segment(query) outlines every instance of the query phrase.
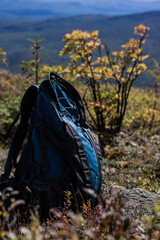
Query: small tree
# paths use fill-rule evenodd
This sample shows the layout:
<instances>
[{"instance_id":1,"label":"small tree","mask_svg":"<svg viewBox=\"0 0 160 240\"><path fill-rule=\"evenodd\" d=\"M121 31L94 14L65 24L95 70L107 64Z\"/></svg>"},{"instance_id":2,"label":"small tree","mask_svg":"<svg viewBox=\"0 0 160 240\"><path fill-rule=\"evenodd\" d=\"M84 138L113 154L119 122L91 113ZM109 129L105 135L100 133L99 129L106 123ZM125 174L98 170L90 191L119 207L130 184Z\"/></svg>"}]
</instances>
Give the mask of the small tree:
<instances>
[{"instance_id":1,"label":"small tree","mask_svg":"<svg viewBox=\"0 0 160 240\"><path fill-rule=\"evenodd\" d=\"M160 67L157 61L153 58L152 57L151 62L152 69L149 69L148 71L150 75L154 77L156 81L156 85L159 86L160 86Z\"/></svg>"},{"instance_id":2,"label":"small tree","mask_svg":"<svg viewBox=\"0 0 160 240\"><path fill-rule=\"evenodd\" d=\"M28 41L32 43L32 44L29 48L33 50L32 53L32 60L30 61L22 61L23 65L21 65L21 68L24 73L29 72L29 76L33 76L34 74L35 78L35 83L38 84L39 78L40 65L40 61L42 61L42 58L39 58L39 55L42 48L42 46L40 46L40 42L41 44L44 40L45 39L38 40L38 38L36 35L35 40L33 40L29 38Z\"/></svg>"},{"instance_id":3,"label":"small tree","mask_svg":"<svg viewBox=\"0 0 160 240\"><path fill-rule=\"evenodd\" d=\"M7 59L7 55L6 52L3 51L3 48L0 48L1 64L3 64L7 65L8 63Z\"/></svg>"},{"instance_id":4,"label":"small tree","mask_svg":"<svg viewBox=\"0 0 160 240\"><path fill-rule=\"evenodd\" d=\"M153 58L151 60L151 64L150 62L152 69L150 69L149 68L148 73L155 78L155 99L152 109L152 117L149 125L149 129L150 131L153 126L154 122L154 121L156 117L156 114L155 114L157 106L158 97L159 97L160 81L160 67L157 61Z\"/></svg>"},{"instance_id":5,"label":"small tree","mask_svg":"<svg viewBox=\"0 0 160 240\"><path fill-rule=\"evenodd\" d=\"M133 83L147 68L143 61L149 56L147 55L143 56L143 50L142 45L146 42L147 32L150 29L142 24L135 28L134 33L138 35L139 39L130 39L128 43L122 45L122 50L118 52L112 52L110 56L108 48L102 44L99 38L99 32L95 31L90 33L77 30L64 36L64 40L66 43L59 55L69 54L71 59L65 71L70 73L75 79L80 79L85 83L86 87L83 98L86 108L92 121L92 125L98 132L104 132L107 128L113 133L117 133L120 131L126 110L128 99Z\"/></svg>"}]
</instances>

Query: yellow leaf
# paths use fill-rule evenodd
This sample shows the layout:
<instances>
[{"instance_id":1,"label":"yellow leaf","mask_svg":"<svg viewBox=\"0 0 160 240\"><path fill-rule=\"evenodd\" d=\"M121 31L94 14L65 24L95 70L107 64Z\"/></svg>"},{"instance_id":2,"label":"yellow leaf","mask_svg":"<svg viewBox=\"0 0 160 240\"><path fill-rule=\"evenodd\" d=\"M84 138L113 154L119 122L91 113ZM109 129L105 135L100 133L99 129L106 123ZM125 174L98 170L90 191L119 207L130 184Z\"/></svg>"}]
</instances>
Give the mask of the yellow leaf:
<instances>
[{"instance_id":1,"label":"yellow leaf","mask_svg":"<svg viewBox=\"0 0 160 240\"><path fill-rule=\"evenodd\" d=\"M6 233L4 231L0 233L1 238L3 239L6 235Z\"/></svg>"},{"instance_id":2,"label":"yellow leaf","mask_svg":"<svg viewBox=\"0 0 160 240\"><path fill-rule=\"evenodd\" d=\"M5 212L3 212L3 216L5 219L8 215L8 214L5 210Z\"/></svg>"},{"instance_id":3,"label":"yellow leaf","mask_svg":"<svg viewBox=\"0 0 160 240\"><path fill-rule=\"evenodd\" d=\"M118 56L118 52L117 51L113 51L115 52L112 52L113 57L114 56Z\"/></svg>"},{"instance_id":4,"label":"yellow leaf","mask_svg":"<svg viewBox=\"0 0 160 240\"><path fill-rule=\"evenodd\" d=\"M91 34L91 37L95 38L93 37L98 37L99 33L99 31L97 29L95 32L94 30Z\"/></svg>"},{"instance_id":5,"label":"yellow leaf","mask_svg":"<svg viewBox=\"0 0 160 240\"><path fill-rule=\"evenodd\" d=\"M148 54L149 55L142 56L142 61L148 58L150 55Z\"/></svg>"},{"instance_id":6,"label":"yellow leaf","mask_svg":"<svg viewBox=\"0 0 160 240\"><path fill-rule=\"evenodd\" d=\"M124 58L125 55L123 50L119 52L119 56L122 58Z\"/></svg>"},{"instance_id":7,"label":"yellow leaf","mask_svg":"<svg viewBox=\"0 0 160 240\"><path fill-rule=\"evenodd\" d=\"M94 41L93 40L89 42L88 45L90 47L94 46Z\"/></svg>"},{"instance_id":8,"label":"yellow leaf","mask_svg":"<svg viewBox=\"0 0 160 240\"><path fill-rule=\"evenodd\" d=\"M132 67L129 67L127 70L128 74L129 73L132 71Z\"/></svg>"},{"instance_id":9,"label":"yellow leaf","mask_svg":"<svg viewBox=\"0 0 160 240\"><path fill-rule=\"evenodd\" d=\"M147 67L144 63L139 63L141 64L138 64L137 68L140 70L144 71L148 68Z\"/></svg>"},{"instance_id":10,"label":"yellow leaf","mask_svg":"<svg viewBox=\"0 0 160 240\"><path fill-rule=\"evenodd\" d=\"M134 28L134 33L138 35L143 36L150 28L144 25L145 24L140 24L140 25Z\"/></svg>"},{"instance_id":11,"label":"yellow leaf","mask_svg":"<svg viewBox=\"0 0 160 240\"><path fill-rule=\"evenodd\" d=\"M123 76L121 79L122 84L123 83L127 82L126 81L126 80Z\"/></svg>"}]
</instances>

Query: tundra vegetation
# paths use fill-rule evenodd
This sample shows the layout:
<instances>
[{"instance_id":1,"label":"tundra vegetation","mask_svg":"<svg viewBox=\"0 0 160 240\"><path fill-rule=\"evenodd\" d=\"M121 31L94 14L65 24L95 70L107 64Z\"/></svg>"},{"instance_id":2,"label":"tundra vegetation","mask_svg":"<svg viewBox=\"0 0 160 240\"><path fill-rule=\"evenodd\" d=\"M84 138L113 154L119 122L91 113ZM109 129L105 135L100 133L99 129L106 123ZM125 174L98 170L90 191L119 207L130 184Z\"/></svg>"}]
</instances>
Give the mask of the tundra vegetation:
<instances>
[{"instance_id":1,"label":"tundra vegetation","mask_svg":"<svg viewBox=\"0 0 160 240\"><path fill-rule=\"evenodd\" d=\"M98 31L89 32L85 32L78 30L68 33L64 37L64 48L61 50L60 55L69 54L69 59L68 64L64 66L60 65L54 66L43 64L40 57L41 45L43 41L36 37L35 40L30 39L33 58L28 62L24 60L21 66L26 75L18 74L13 74L6 70L0 69L0 124L1 128L0 139L2 141L0 147L0 159L1 163L0 170L2 172L7 153L13 132L11 133L10 138L3 142L3 138L6 132L19 110L19 105L23 94L26 88L31 84L37 84L51 71L55 71L76 87L80 93L85 105L88 120L90 124L100 137L103 153L103 160L102 165L104 192L103 196L98 196L99 205L92 210L90 203L84 204L81 212L73 213L70 209L70 193L66 192L66 200L64 210L51 209L51 218L40 224L37 208L33 211L29 211L30 221L25 225L20 215L16 210L17 205L22 203L12 198L10 206L6 208L7 195L3 192L1 193L0 208L0 239L70 239L74 240L83 239L87 240L92 239L125 240L133 239L137 240L146 239L160 239L160 232L159 219L160 207L156 203L151 215L138 216L135 218L125 214L124 208L126 203L123 199L112 191L113 185L120 185L129 189L139 187L154 193L160 192L160 119L160 107L159 103L160 99L159 90L160 68L158 62L154 59L151 60L151 65L146 66L145 59L149 58L149 53L144 55L144 49L147 37L149 37L149 28L142 24L134 28L135 37L122 45L120 51L116 51L110 52L108 46L100 40ZM135 88L133 84L144 71L149 67L148 73L155 78L155 88ZM7 59L6 53L0 47L1 64L7 64Z\"/></svg>"}]
</instances>

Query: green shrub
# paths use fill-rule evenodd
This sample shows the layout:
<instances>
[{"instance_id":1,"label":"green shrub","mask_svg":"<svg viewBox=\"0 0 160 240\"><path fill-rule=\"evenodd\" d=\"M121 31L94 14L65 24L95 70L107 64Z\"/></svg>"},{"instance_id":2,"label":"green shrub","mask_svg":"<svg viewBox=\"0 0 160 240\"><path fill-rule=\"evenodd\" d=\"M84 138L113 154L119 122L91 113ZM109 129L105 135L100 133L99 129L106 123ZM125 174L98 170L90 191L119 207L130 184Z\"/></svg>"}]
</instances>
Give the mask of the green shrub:
<instances>
[{"instance_id":1,"label":"green shrub","mask_svg":"<svg viewBox=\"0 0 160 240\"><path fill-rule=\"evenodd\" d=\"M0 124L1 134L5 134L8 129L13 121L17 115L19 111L20 106L21 96L15 96L11 95L8 93L6 97L4 99L0 100Z\"/></svg>"}]
</instances>

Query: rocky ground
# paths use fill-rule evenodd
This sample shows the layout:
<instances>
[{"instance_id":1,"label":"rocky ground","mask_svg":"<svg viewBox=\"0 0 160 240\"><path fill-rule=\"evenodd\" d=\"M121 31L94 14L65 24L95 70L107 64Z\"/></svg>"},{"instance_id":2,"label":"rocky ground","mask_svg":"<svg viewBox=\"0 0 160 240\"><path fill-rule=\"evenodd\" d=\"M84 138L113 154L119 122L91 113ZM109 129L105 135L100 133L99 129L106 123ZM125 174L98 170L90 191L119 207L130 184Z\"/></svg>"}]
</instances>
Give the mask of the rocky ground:
<instances>
[{"instance_id":1,"label":"rocky ground","mask_svg":"<svg viewBox=\"0 0 160 240\"><path fill-rule=\"evenodd\" d=\"M145 214L149 214L153 212L155 204L160 204L160 161L160 135L156 134L152 136L148 136L143 134L132 134L126 134L125 132L121 132L120 135L115 138L112 143L106 145L105 149L105 153L103 157L103 165L102 169L103 173L103 180L104 190L107 191L107 189L111 187L115 191L116 191L122 196L125 201L125 208L126 214L129 214L134 217L141 216ZM7 155L8 147L3 147L0 152L0 172L3 172L4 165Z\"/></svg>"},{"instance_id":2,"label":"rocky ground","mask_svg":"<svg viewBox=\"0 0 160 240\"><path fill-rule=\"evenodd\" d=\"M106 145L105 150L105 155L103 161L103 172L104 186L110 185L110 184L123 186L128 189L136 188L138 187L143 188L152 192L156 192L156 193L160 191L160 148L160 135L155 135L151 136L143 135L140 133L128 134L121 132L119 136L115 138L112 144Z\"/></svg>"}]
</instances>

